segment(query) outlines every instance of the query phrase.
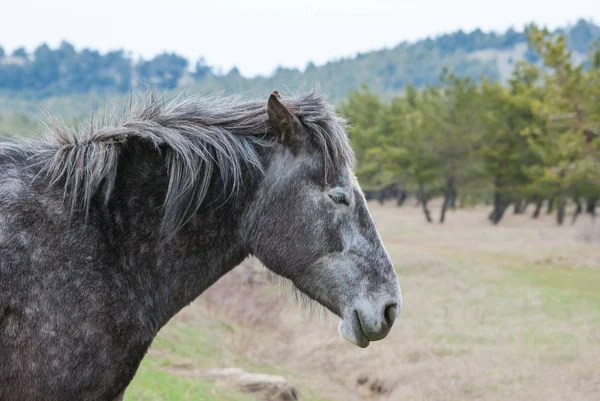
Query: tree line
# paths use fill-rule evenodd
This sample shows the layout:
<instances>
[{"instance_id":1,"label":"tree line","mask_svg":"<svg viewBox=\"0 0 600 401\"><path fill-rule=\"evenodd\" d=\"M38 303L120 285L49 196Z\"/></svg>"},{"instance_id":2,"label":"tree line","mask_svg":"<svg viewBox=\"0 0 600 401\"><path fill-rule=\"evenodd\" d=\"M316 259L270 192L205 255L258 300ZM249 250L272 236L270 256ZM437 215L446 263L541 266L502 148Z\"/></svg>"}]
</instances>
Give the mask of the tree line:
<instances>
[{"instance_id":1,"label":"tree line","mask_svg":"<svg viewBox=\"0 0 600 401\"><path fill-rule=\"evenodd\" d=\"M63 41L58 48L52 49L43 43L30 54L23 48L18 48L9 54L0 46L0 91L39 98L51 96L84 93L92 91L115 93L123 93L129 91L138 81L162 89L176 88L183 76L187 74L194 78L200 78L212 71L201 58L190 73L188 60L174 53L162 53L149 60L140 60L136 62L122 49L102 54L98 51L90 49L76 50L72 44Z\"/></svg>"},{"instance_id":2,"label":"tree line","mask_svg":"<svg viewBox=\"0 0 600 401\"><path fill-rule=\"evenodd\" d=\"M539 216L545 203L549 211L556 210L557 224L564 224L566 203L571 201L576 205L573 222L582 211L594 215L600 195L600 50L591 53L590 59L578 64L574 61L564 34L556 33L531 25L526 31L528 41L540 62L523 61L518 63L507 84L482 79L479 83L444 69L439 84L419 90L408 84L403 94L388 102L365 86L351 93L339 109L351 122L350 137L358 159L358 176L370 197L394 195L402 205L408 193L415 195L422 207L427 221L433 221L427 202L436 195L443 198L439 221L444 222L448 208L483 202L492 204L489 220L498 224L511 204L517 213L522 213L528 204L534 206L533 217Z\"/></svg>"},{"instance_id":3,"label":"tree line","mask_svg":"<svg viewBox=\"0 0 600 401\"><path fill-rule=\"evenodd\" d=\"M484 50L488 53L509 53L518 58L522 57L531 62L540 61L532 48L523 53L519 45L526 42L525 32L508 29L505 33L484 32L478 29L468 33L460 31L410 43L403 42L392 48L358 54L354 57L335 60L320 66L309 62L304 69L279 67L271 76L246 78L234 67L226 73L216 70L202 58L194 62L174 53L162 53L149 60L135 60L124 49L104 53L91 49L76 50L72 44L65 42L53 49L44 44L29 52L21 47L9 53L0 46L0 93L15 97L34 99L86 93L113 94L125 93L140 86L148 84L160 89L174 89L181 86L209 91L270 93L274 87L296 88L308 82L320 82L324 90L337 100L346 97L349 91L359 88L361 83L367 83L370 88L388 97L401 91L408 82L419 88L437 83L441 65L447 65L455 74L477 80L482 76L492 79L503 79L505 74L494 59L477 53ZM600 37L600 28L592 22L579 20L576 24L555 32L562 32L570 49L581 55L587 53L591 44Z\"/></svg>"}]
</instances>

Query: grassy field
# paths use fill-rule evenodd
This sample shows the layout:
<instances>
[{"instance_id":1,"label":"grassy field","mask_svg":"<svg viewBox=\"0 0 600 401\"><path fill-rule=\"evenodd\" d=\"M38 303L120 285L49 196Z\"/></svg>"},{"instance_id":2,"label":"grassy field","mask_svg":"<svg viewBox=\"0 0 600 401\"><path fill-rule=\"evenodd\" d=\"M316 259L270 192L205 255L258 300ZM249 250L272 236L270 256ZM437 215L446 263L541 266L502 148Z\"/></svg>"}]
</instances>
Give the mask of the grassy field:
<instances>
[{"instance_id":1,"label":"grassy field","mask_svg":"<svg viewBox=\"0 0 600 401\"><path fill-rule=\"evenodd\" d=\"M389 337L363 350L352 346L337 335L336 320L318 308L307 307L291 300L284 288L269 281L258 263L252 260L234 270L173 319L161 332L126 395L127 400L253 400L250 395L240 393L226 383L215 383L184 374L212 367L241 367L247 371L283 375L298 388L302 400L600 400L600 222L583 216L574 226L555 227L553 216L543 216L535 222L527 216L509 215L495 228L486 221L487 207L451 212L445 225L426 224L419 209L410 206L399 209L391 205L371 204L371 210L399 274L404 298L404 309Z\"/></svg>"}]
</instances>

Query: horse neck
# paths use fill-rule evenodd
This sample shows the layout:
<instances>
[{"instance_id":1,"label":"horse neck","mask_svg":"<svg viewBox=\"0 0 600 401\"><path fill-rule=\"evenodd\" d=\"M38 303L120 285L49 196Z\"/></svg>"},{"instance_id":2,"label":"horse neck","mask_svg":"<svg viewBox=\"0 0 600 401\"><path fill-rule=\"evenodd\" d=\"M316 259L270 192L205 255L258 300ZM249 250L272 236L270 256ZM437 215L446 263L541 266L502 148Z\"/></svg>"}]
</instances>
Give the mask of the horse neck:
<instances>
[{"instance_id":1,"label":"horse neck","mask_svg":"<svg viewBox=\"0 0 600 401\"><path fill-rule=\"evenodd\" d=\"M243 261L250 254L239 235L241 220L247 207L251 201L260 179L256 172L248 168L243 170L243 186L237 194L225 202L219 196L224 190L217 171L204 202L200 208L181 229L169 238L161 237L161 206L167 192L168 174L163 158L155 152L148 152L142 157L138 155L125 155L124 174L118 179L114 190L112 204L116 206L113 215L114 222L122 228L119 248L130 264L136 264L134 281L139 286L140 296L150 296L152 300L156 322L160 327L182 308L194 300L205 290L231 269Z\"/></svg>"}]
</instances>

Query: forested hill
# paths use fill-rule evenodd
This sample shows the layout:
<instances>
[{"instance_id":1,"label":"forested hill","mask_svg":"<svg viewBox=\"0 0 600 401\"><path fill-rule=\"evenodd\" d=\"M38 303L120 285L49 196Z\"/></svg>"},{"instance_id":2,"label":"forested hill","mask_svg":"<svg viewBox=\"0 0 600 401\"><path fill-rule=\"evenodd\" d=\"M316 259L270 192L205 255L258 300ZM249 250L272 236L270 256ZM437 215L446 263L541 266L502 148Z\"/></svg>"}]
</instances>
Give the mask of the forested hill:
<instances>
[{"instance_id":1,"label":"forested hill","mask_svg":"<svg viewBox=\"0 0 600 401\"><path fill-rule=\"evenodd\" d=\"M349 91L365 83L374 91L387 95L402 91L408 82L418 87L438 83L441 70L445 65L458 76L478 78L485 76L499 81L508 77L516 62L523 59L534 61L536 56L528 47L524 32L511 29L501 34L487 33L477 30L467 33L461 31L411 43L401 43L393 48L359 54L354 57L333 61L321 66L309 63L304 70L280 68L270 77L245 78L234 68L226 73L221 73L201 60L191 61L175 54L161 54L150 60L134 61L124 49L103 54L92 49L77 50L66 41L54 49L42 44L30 54L23 48L8 53L0 46L0 95L6 98L39 99L56 96L93 93L104 95L124 93L146 82L162 90L184 87L206 91L240 92L245 91L265 93L275 88L292 88L317 82L334 99L344 98ZM589 51L600 37L600 26L581 20L574 25L558 31L565 33L574 57L584 61Z\"/></svg>"}]
</instances>

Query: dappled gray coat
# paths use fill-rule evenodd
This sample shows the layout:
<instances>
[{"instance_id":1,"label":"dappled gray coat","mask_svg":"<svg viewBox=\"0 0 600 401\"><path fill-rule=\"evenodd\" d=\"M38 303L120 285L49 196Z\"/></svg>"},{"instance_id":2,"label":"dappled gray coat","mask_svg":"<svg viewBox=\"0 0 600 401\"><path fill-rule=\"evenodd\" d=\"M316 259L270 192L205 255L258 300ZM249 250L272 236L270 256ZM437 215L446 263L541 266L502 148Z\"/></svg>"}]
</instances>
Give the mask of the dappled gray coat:
<instances>
[{"instance_id":1,"label":"dappled gray coat","mask_svg":"<svg viewBox=\"0 0 600 401\"><path fill-rule=\"evenodd\" d=\"M290 280L302 292L341 317L340 334L361 347L386 336L400 310L401 298L397 279L352 172L354 160L342 122L318 92L312 91L283 100L274 92L267 102L199 98L179 99L169 102L152 99L113 121L94 121L79 134L54 124L45 139L0 143L0 401L120 400L156 333L172 316L249 255L255 255L272 271Z\"/></svg>"}]
</instances>

